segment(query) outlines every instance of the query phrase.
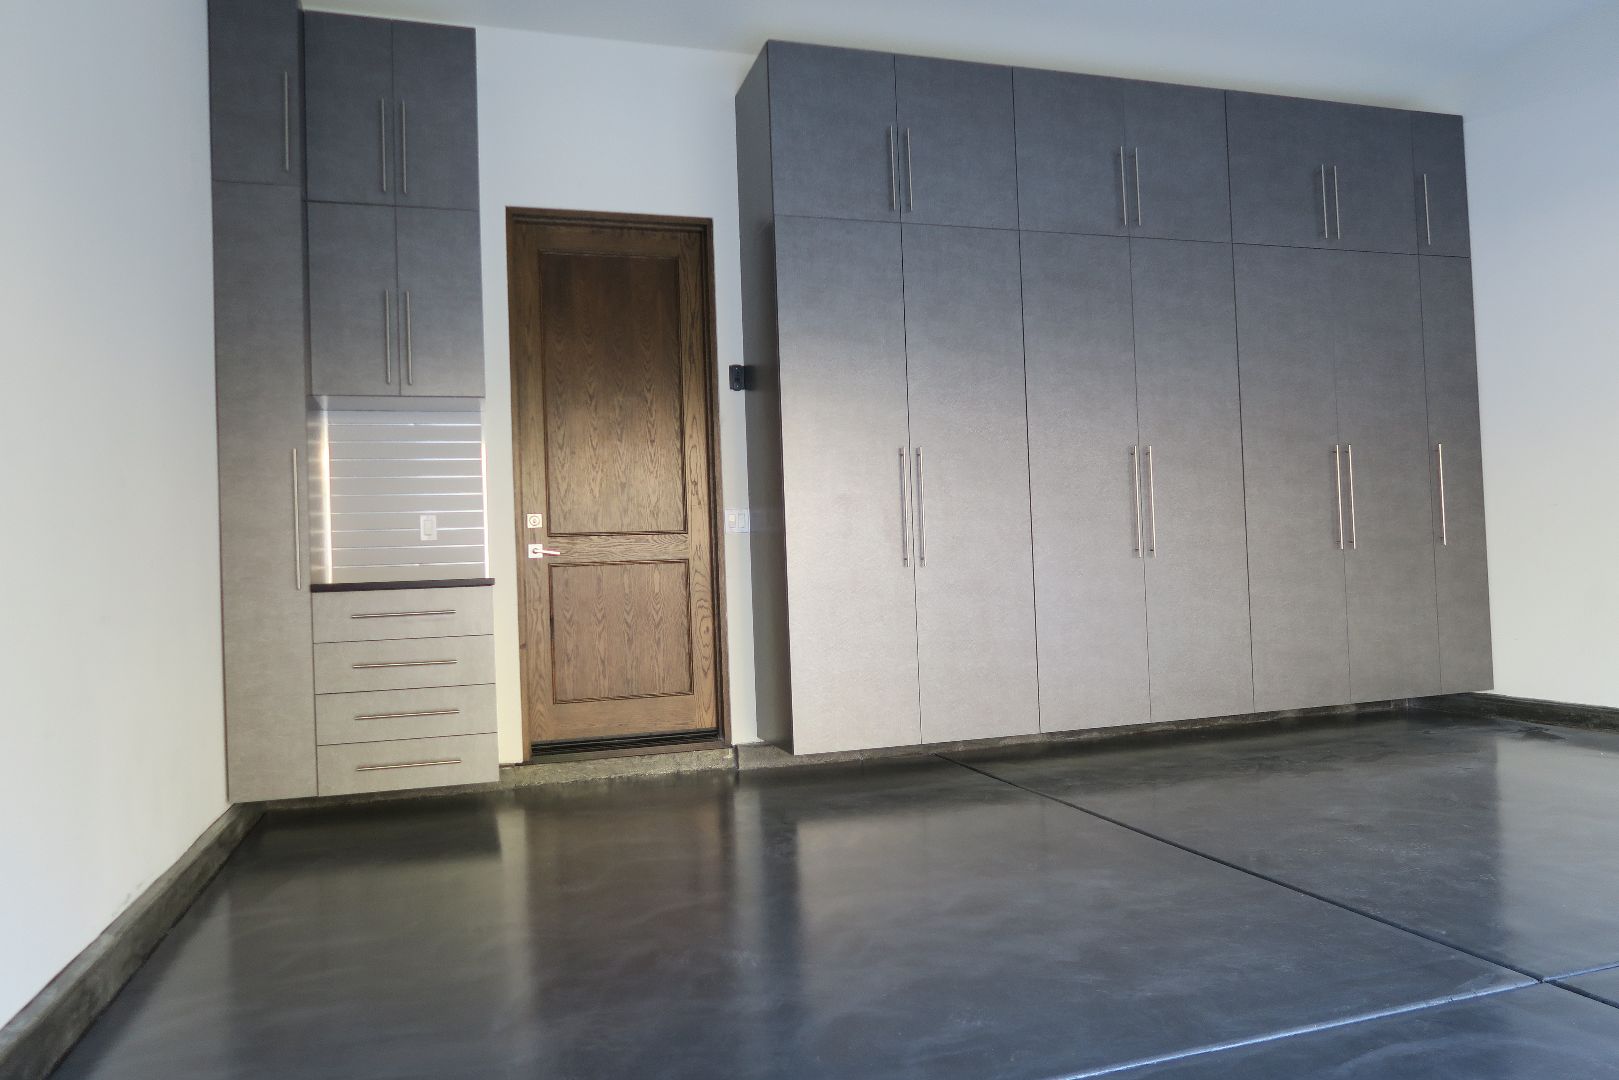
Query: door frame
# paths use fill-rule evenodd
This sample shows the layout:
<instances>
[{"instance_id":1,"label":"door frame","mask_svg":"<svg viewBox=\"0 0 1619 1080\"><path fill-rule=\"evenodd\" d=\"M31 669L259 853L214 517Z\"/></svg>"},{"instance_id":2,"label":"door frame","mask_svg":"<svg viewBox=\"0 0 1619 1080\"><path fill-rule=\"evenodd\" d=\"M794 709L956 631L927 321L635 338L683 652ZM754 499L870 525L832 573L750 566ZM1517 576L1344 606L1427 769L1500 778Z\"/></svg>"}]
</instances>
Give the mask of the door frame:
<instances>
[{"instance_id":1,"label":"door frame","mask_svg":"<svg viewBox=\"0 0 1619 1080\"><path fill-rule=\"evenodd\" d=\"M516 577L518 595L519 687L526 761L536 761L522 656L529 646L528 625L523 616L528 600L524 573L526 534L521 496L522 454L518 369L524 356L520 341L521 329L510 314L518 305L515 287L516 234L523 226L607 226L633 231L684 232L697 236L701 252L701 278L706 296L700 298L705 340L700 357L707 394L707 433L711 547L713 554L715 660L718 732L715 736L679 739L663 744L620 746L543 755L542 761L577 760L725 748L731 746L731 721L724 537L724 499L721 485L713 227L712 218L591 211L509 207L506 211L506 264L508 284L509 378L511 416Z\"/></svg>"}]
</instances>

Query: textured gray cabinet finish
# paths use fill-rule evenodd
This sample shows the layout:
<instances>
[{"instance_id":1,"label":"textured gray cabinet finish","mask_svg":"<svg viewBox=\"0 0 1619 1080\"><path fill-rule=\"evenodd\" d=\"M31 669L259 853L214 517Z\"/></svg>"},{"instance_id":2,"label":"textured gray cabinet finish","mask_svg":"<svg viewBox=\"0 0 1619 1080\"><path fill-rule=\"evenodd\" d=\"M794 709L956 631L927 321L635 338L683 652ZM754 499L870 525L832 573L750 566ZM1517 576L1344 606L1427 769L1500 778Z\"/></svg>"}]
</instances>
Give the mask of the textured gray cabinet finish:
<instances>
[{"instance_id":1,"label":"textured gray cabinet finish","mask_svg":"<svg viewBox=\"0 0 1619 1080\"><path fill-rule=\"evenodd\" d=\"M775 214L893 221L899 219L899 171L893 57L885 53L775 42L767 46L771 171Z\"/></svg>"},{"instance_id":2,"label":"textured gray cabinet finish","mask_svg":"<svg viewBox=\"0 0 1619 1080\"><path fill-rule=\"evenodd\" d=\"M792 645L793 752L807 753L919 743L921 738L917 668L915 584L911 557L904 292L902 281L900 225L787 217L776 219L776 285L779 308L780 399L789 629Z\"/></svg>"},{"instance_id":3,"label":"textured gray cabinet finish","mask_svg":"<svg viewBox=\"0 0 1619 1080\"><path fill-rule=\"evenodd\" d=\"M1434 454L1433 532L1438 607L1441 693L1487 690L1493 686L1484 501L1470 261L1451 258L1421 258L1420 265L1430 451ZM1443 485L1441 491L1438 465L1439 447L1443 448Z\"/></svg>"},{"instance_id":4,"label":"textured gray cabinet finish","mask_svg":"<svg viewBox=\"0 0 1619 1080\"><path fill-rule=\"evenodd\" d=\"M1144 562L1137 525L1137 372L1132 314L1130 245L1126 238L1027 232L1021 238L1030 479L1042 731L1146 723L1152 718L1149 691Z\"/></svg>"},{"instance_id":5,"label":"textured gray cabinet finish","mask_svg":"<svg viewBox=\"0 0 1619 1080\"><path fill-rule=\"evenodd\" d=\"M1461 116L1417 113L1412 115L1412 139L1417 207L1418 250L1423 254L1465 256L1470 254L1470 229L1468 212L1463 125Z\"/></svg>"},{"instance_id":6,"label":"textured gray cabinet finish","mask_svg":"<svg viewBox=\"0 0 1619 1080\"><path fill-rule=\"evenodd\" d=\"M396 213L393 207L316 203L308 203L311 392L317 395L398 395L400 382L399 333L402 315L397 306Z\"/></svg>"},{"instance_id":7,"label":"textured gray cabinet finish","mask_svg":"<svg viewBox=\"0 0 1619 1080\"><path fill-rule=\"evenodd\" d=\"M1130 155L1130 231L1138 237L1223 241L1231 238L1224 92L1220 90L1132 81L1126 91L1126 145Z\"/></svg>"},{"instance_id":8,"label":"textured gray cabinet finish","mask_svg":"<svg viewBox=\"0 0 1619 1080\"><path fill-rule=\"evenodd\" d=\"M302 181L302 84L299 13L296 0L209 0L208 11L212 174L215 181L247 182L299 186Z\"/></svg>"},{"instance_id":9,"label":"textured gray cabinet finish","mask_svg":"<svg viewBox=\"0 0 1619 1080\"><path fill-rule=\"evenodd\" d=\"M315 690L319 694L484 684L495 682L493 637L487 636L465 636L442 638L420 638L314 644Z\"/></svg>"},{"instance_id":10,"label":"textured gray cabinet finish","mask_svg":"<svg viewBox=\"0 0 1619 1080\"><path fill-rule=\"evenodd\" d=\"M385 20L311 12L304 15L307 164L307 198L317 201L394 204L397 188L392 24Z\"/></svg>"},{"instance_id":11,"label":"textured gray cabinet finish","mask_svg":"<svg viewBox=\"0 0 1619 1080\"><path fill-rule=\"evenodd\" d=\"M475 210L479 205L475 34L472 29L410 22L392 22L394 109L396 113L398 184L396 203L401 206L430 207Z\"/></svg>"},{"instance_id":12,"label":"textured gray cabinet finish","mask_svg":"<svg viewBox=\"0 0 1619 1080\"><path fill-rule=\"evenodd\" d=\"M1012 77L1011 69L997 66L903 56L894 59L902 172L901 197L905 222L1007 228L1018 226L1018 196Z\"/></svg>"},{"instance_id":13,"label":"textured gray cabinet finish","mask_svg":"<svg viewBox=\"0 0 1619 1080\"><path fill-rule=\"evenodd\" d=\"M319 749L320 795L333 795L494 782L499 776L497 736L491 733L324 746Z\"/></svg>"},{"instance_id":14,"label":"textured gray cabinet finish","mask_svg":"<svg viewBox=\"0 0 1619 1080\"><path fill-rule=\"evenodd\" d=\"M1017 233L1011 231L904 226L904 290L911 438L916 481L916 606L923 742L934 742L1029 733L1038 730L1026 421Z\"/></svg>"},{"instance_id":15,"label":"textured gray cabinet finish","mask_svg":"<svg viewBox=\"0 0 1619 1080\"><path fill-rule=\"evenodd\" d=\"M1412 181L1411 113L1356 105L1233 92L1226 94L1233 239L1245 243L1411 253L1416 251L1415 200Z\"/></svg>"},{"instance_id":16,"label":"textured gray cabinet finish","mask_svg":"<svg viewBox=\"0 0 1619 1080\"><path fill-rule=\"evenodd\" d=\"M213 187L216 376L218 401L222 602L229 798L237 802L313 795L316 789L312 659L302 450L306 442L303 322L304 289L300 191L296 187L216 183Z\"/></svg>"},{"instance_id":17,"label":"textured gray cabinet finish","mask_svg":"<svg viewBox=\"0 0 1619 1080\"><path fill-rule=\"evenodd\" d=\"M1340 548L1338 484L1333 449L1338 444L1333 331L1334 306L1328 253L1298 248L1238 246L1234 248L1241 389L1255 708L1261 711L1320 706L1350 701L1344 554Z\"/></svg>"},{"instance_id":18,"label":"textured gray cabinet finish","mask_svg":"<svg viewBox=\"0 0 1619 1080\"><path fill-rule=\"evenodd\" d=\"M1124 104L1128 83L1118 79L1032 69L1016 69L1014 76L1019 221L1022 229L1114 235L1124 235L1129 211L1125 162L1121 159L1126 143Z\"/></svg>"},{"instance_id":19,"label":"textured gray cabinet finish","mask_svg":"<svg viewBox=\"0 0 1619 1080\"><path fill-rule=\"evenodd\" d=\"M497 728L494 684L475 685L317 695L315 706L318 745L329 745L495 732Z\"/></svg>"},{"instance_id":20,"label":"textured gray cabinet finish","mask_svg":"<svg viewBox=\"0 0 1619 1080\"><path fill-rule=\"evenodd\" d=\"M1351 701L1368 701L1438 694L1439 668L1420 284L1416 257L1343 251L1329 256L1333 296L1337 303L1334 328L1339 435L1346 447L1350 546L1345 559Z\"/></svg>"},{"instance_id":21,"label":"textured gray cabinet finish","mask_svg":"<svg viewBox=\"0 0 1619 1080\"><path fill-rule=\"evenodd\" d=\"M481 287L478 214L473 211L433 210L400 207L397 211L398 300L402 327L398 387L403 395L480 397L484 390Z\"/></svg>"},{"instance_id":22,"label":"textured gray cabinet finish","mask_svg":"<svg viewBox=\"0 0 1619 1080\"><path fill-rule=\"evenodd\" d=\"M1147 603L1153 721L1249 712L1253 705L1243 481L1243 450L1230 247L1222 244L1133 239L1132 254L1138 409L1147 499Z\"/></svg>"}]
</instances>

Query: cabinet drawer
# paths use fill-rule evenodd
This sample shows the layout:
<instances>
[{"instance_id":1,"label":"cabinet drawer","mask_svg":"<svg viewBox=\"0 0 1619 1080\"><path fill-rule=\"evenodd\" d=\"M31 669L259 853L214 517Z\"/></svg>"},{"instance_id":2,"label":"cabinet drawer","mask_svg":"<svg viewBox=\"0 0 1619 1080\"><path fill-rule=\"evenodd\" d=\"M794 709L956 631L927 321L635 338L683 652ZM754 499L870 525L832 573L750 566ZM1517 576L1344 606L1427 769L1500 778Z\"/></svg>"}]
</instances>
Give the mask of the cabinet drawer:
<instances>
[{"instance_id":1,"label":"cabinet drawer","mask_svg":"<svg viewBox=\"0 0 1619 1080\"><path fill-rule=\"evenodd\" d=\"M492 634L492 588L471 586L436 589L417 589L315 593L314 598L314 642L352 642L390 639L484 635Z\"/></svg>"},{"instance_id":2,"label":"cabinet drawer","mask_svg":"<svg viewBox=\"0 0 1619 1080\"><path fill-rule=\"evenodd\" d=\"M499 777L497 738L493 733L421 739L398 740L319 747L318 752L319 794L323 796L493 782Z\"/></svg>"},{"instance_id":3,"label":"cabinet drawer","mask_svg":"<svg viewBox=\"0 0 1619 1080\"><path fill-rule=\"evenodd\" d=\"M317 743L327 745L495 732L496 728L494 686L486 685L378 691L322 695L315 699Z\"/></svg>"},{"instance_id":4,"label":"cabinet drawer","mask_svg":"<svg viewBox=\"0 0 1619 1080\"><path fill-rule=\"evenodd\" d=\"M472 636L315 644L315 689L318 694L484 684L494 682L492 638L488 636Z\"/></svg>"}]
</instances>

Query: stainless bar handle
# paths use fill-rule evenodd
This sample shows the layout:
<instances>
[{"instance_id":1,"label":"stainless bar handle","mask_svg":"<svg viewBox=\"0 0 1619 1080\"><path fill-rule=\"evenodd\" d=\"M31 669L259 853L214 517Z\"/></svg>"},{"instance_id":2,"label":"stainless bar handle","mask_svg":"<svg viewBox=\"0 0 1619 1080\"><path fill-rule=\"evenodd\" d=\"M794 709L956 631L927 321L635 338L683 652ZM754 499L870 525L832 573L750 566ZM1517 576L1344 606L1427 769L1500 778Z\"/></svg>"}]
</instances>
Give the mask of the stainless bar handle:
<instances>
[{"instance_id":1,"label":"stainless bar handle","mask_svg":"<svg viewBox=\"0 0 1619 1080\"><path fill-rule=\"evenodd\" d=\"M290 172L291 123L290 118L290 72L284 69L282 73L283 80L283 172Z\"/></svg>"},{"instance_id":2,"label":"stainless bar handle","mask_svg":"<svg viewBox=\"0 0 1619 1080\"><path fill-rule=\"evenodd\" d=\"M421 718L459 715L460 711L458 708L375 713L371 714L360 714L353 717L354 721L366 721L405 718Z\"/></svg>"},{"instance_id":3,"label":"stainless bar handle","mask_svg":"<svg viewBox=\"0 0 1619 1080\"><path fill-rule=\"evenodd\" d=\"M407 385L413 385L413 336L411 312L411 294L408 289L403 292L404 353L405 381Z\"/></svg>"},{"instance_id":4,"label":"stainless bar handle","mask_svg":"<svg viewBox=\"0 0 1619 1080\"><path fill-rule=\"evenodd\" d=\"M388 166L386 136L387 115L385 98L379 98L379 169L381 184L381 189L385 194L388 190Z\"/></svg>"},{"instance_id":5,"label":"stainless bar handle","mask_svg":"<svg viewBox=\"0 0 1619 1080\"><path fill-rule=\"evenodd\" d=\"M380 771L434 766L453 765L461 764L463 759L458 758L394 764L378 764L357 766L355 772L361 772Z\"/></svg>"},{"instance_id":6,"label":"stainless bar handle","mask_svg":"<svg viewBox=\"0 0 1619 1080\"><path fill-rule=\"evenodd\" d=\"M1323 224L1323 239L1331 239L1331 227L1328 207L1326 173L1326 166L1324 162L1320 167L1321 200Z\"/></svg>"},{"instance_id":7,"label":"stainless bar handle","mask_svg":"<svg viewBox=\"0 0 1619 1080\"><path fill-rule=\"evenodd\" d=\"M1141 185L1140 172L1139 147L1133 149L1134 173L1135 217L1135 223L1139 228L1142 224Z\"/></svg>"},{"instance_id":8,"label":"stainless bar handle","mask_svg":"<svg viewBox=\"0 0 1619 1080\"><path fill-rule=\"evenodd\" d=\"M1126 173L1126 160L1125 147L1121 145L1118 149L1119 172L1121 204L1121 224L1127 229L1129 224L1129 203Z\"/></svg>"},{"instance_id":9,"label":"stainless bar handle","mask_svg":"<svg viewBox=\"0 0 1619 1080\"><path fill-rule=\"evenodd\" d=\"M1355 475L1352 444L1346 444L1346 452L1348 469L1349 489L1350 524L1349 545L1352 550L1358 547L1358 527L1356 518Z\"/></svg>"},{"instance_id":10,"label":"stainless bar handle","mask_svg":"<svg viewBox=\"0 0 1619 1080\"><path fill-rule=\"evenodd\" d=\"M402 99L399 104L400 130L399 134L401 167L401 194L408 194L408 142L406 104Z\"/></svg>"},{"instance_id":11,"label":"stainless bar handle","mask_svg":"<svg viewBox=\"0 0 1619 1080\"><path fill-rule=\"evenodd\" d=\"M1149 529L1148 538L1148 551L1152 558L1157 558L1156 545L1156 507L1153 447L1149 444L1145 449L1145 460L1147 468Z\"/></svg>"},{"instance_id":12,"label":"stainless bar handle","mask_svg":"<svg viewBox=\"0 0 1619 1080\"><path fill-rule=\"evenodd\" d=\"M364 662L351 664L352 670L388 669L427 666L442 666L459 664L457 659L438 659L436 660L373 662Z\"/></svg>"},{"instance_id":13,"label":"stainless bar handle","mask_svg":"<svg viewBox=\"0 0 1619 1080\"><path fill-rule=\"evenodd\" d=\"M348 616L352 619L374 619L404 617L450 616L456 615L456 609L438 609L434 610L404 611L394 612L354 613Z\"/></svg>"},{"instance_id":14,"label":"stainless bar handle","mask_svg":"<svg viewBox=\"0 0 1619 1080\"><path fill-rule=\"evenodd\" d=\"M385 384L391 386L392 364L392 350L393 346L392 337L393 324L392 297L391 289L383 288L384 311L385 347L384 357L385 377Z\"/></svg>"},{"instance_id":15,"label":"stainless bar handle","mask_svg":"<svg viewBox=\"0 0 1619 1080\"><path fill-rule=\"evenodd\" d=\"M1344 528L1342 474L1341 463L1341 447L1335 444L1333 449L1335 476L1335 486L1336 496L1335 503L1337 518L1337 547L1341 550L1345 550L1345 533Z\"/></svg>"},{"instance_id":16,"label":"stainless bar handle","mask_svg":"<svg viewBox=\"0 0 1619 1080\"><path fill-rule=\"evenodd\" d=\"M918 567L926 567L925 535L925 493L922 451L920 447L916 447L914 451L913 482L917 554L916 559Z\"/></svg>"},{"instance_id":17,"label":"stainless bar handle","mask_svg":"<svg viewBox=\"0 0 1619 1080\"><path fill-rule=\"evenodd\" d=\"M1438 476L1441 523L1441 546L1448 546L1448 517L1446 497L1443 444L1439 442L1436 446L1438 466Z\"/></svg>"},{"instance_id":18,"label":"stainless bar handle","mask_svg":"<svg viewBox=\"0 0 1619 1080\"><path fill-rule=\"evenodd\" d=\"M907 198L909 211L914 213L914 171L912 159L912 147L911 132L908 126L904 131L905 141L905 163Z\"/></svg>"},{"instance_id":19,"label":"stainless bar handle","mask_svg":"<svg viewBox=\"0 0 1619 1080\"><path fill-rule=\"evenodd\" d=\"M295 589L301 591L303 587L303 561L301 527L301 518L299 510L300 490L299 450L295 447L291 451L292 531L293 543Z\"/></svg>"},{"instance_id":20,"label":"stainless bar handle","mask_svg":"<svg viewBox=\"0 0 1619 1080\"><path fill-rule=\"evenodd\" d=\"M890 210L899 211L898 180L898 151L896 133L894 125L890 125L886 128L888 147L888 161L890 168Z\"/></svg>"},{"instance_id":21,"label":"stainless bar handle","mask_svg":"<svg viewBox=\"0 0 1619 1080\"><path fill-rule=\"evenodd\" d=\"M1426 243L1429 248L1433 246L1431 224L1431 208L1429 186L1429 178L1427 173L1423 173L1422 177Z\"/></svg>"},{"instance_id":22,"label":"stainless bar handle","mask_svg":"<svg viewBox=\"0 0 1619 1080\"><path fill-rule=\"evenodd\" d=\"M902 567L910 566L909 555L910 541L906 486L906 452L904 447L898 447L899 487L899 502L901 533L901 559Z\"/></svg>"},{"instance_id":23,"label":"stainless bar handle","mask_svg":"<svg viewBox=\"0 0 1619 1080\"><path fill-rule=\"evenodd\" d=\"M1133 486L1135 539L1134 556L1139 559L1143 557L1143 538L1142 505L1140 473L1139 448L1133 445L1129 450Z\"/></svg>"},{"instance_id":24,"label":"stainless bar handle","mask_svg":"<svg viewBox=\"0 0 1619 1080\"><path fill-rule=\"evenodd\" d=\"M1342 240L1341 215L1341 206L1338 169L1335 163L1332 168L1334 216L1336 231L1336 238Z\"/></svg>"}]
</instances>

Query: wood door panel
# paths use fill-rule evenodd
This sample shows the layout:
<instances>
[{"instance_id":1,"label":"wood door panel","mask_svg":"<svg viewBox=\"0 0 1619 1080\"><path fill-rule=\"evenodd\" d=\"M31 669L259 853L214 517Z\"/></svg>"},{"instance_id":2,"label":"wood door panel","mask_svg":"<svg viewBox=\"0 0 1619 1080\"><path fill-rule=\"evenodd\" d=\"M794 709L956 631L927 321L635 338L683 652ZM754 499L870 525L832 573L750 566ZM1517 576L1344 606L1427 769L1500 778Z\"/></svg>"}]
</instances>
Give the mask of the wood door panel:
<instances>
[{"instance_id":1,"label":"wood door panel","mask_svg":"<svg viewBox=\"0 0 1619 1080\"><path fill-rule=\"evenodd\" d=\"M550 571L553 612L553 670L555 674L555 700L560 703L692 693L688 566L683 560L651 563L552 565Z\"/></svg>"},{"instance_id":2,"label":"wood door panel","mask_svg":"<svg viewBox=\"0 0 1619 1080\"><path fill-rule=\"evenodd\" d=\"M541 255L541 313L545 369L547 497L551 535L686 531L681 401L679 263L674 259L548 251Z\"/></svg>"}]
</instances>

